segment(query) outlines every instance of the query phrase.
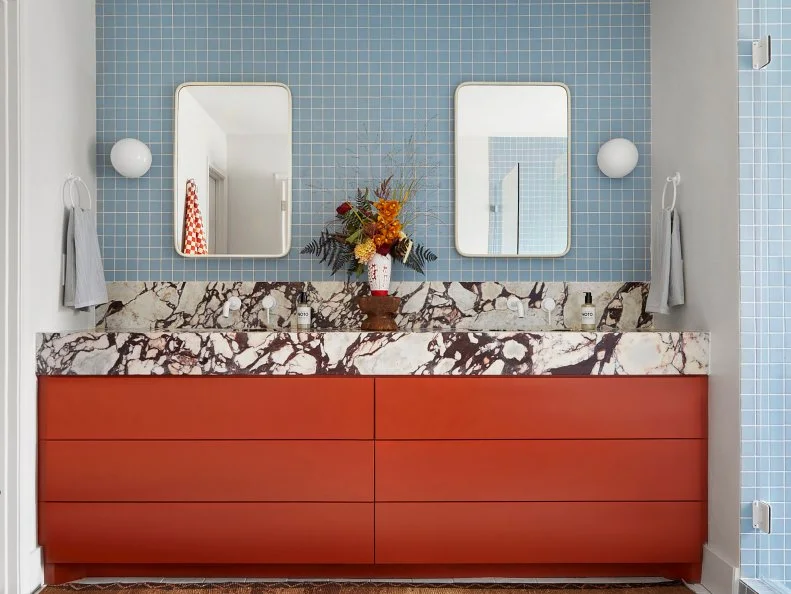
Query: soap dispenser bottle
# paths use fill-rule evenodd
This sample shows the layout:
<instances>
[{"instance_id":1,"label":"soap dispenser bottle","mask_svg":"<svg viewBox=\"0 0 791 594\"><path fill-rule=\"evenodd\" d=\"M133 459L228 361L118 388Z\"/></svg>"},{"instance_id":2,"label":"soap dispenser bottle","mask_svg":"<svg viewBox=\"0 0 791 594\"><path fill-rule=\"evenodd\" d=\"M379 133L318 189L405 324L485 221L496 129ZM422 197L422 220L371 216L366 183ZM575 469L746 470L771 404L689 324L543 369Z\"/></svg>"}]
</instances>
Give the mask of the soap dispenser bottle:
<instances>
[{"instance_id":1,"label":"soap dispenser bottle","mask_svg":"<svg viewBox=\"0 0 791 594\"><path fill-rule=\"evenodd\" d=\"M309 304L307 293L303 291L298 294L296 311L297 323L297 329L309 329L311 326L312 310Z\"/></svg>"},{"instance_id":2,"label":"soap dispenser bottle","mask_svg":"<svg viewBox=\"0 0 791 594\"><path fill-rule=\"evenodd\" d=\"M595 307L593 304L592 296L591 292L585 292L584 303L581 308L581 331L596 331L596 314Z\"/></svg>"}]
</instances>

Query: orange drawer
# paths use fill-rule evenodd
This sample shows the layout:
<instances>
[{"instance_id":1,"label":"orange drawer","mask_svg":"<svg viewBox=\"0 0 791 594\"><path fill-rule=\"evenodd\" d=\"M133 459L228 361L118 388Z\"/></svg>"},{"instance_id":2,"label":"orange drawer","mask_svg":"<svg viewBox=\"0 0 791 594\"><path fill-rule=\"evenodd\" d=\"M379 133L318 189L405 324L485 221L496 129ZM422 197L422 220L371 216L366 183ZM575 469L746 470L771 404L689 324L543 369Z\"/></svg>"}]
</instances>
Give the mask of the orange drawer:
<instances>
[{"instance_id":1,"label":"orange drawer","mask_svg":"<svg viewBox=\"0 0 791 594\"><path fill-rule=\"evenodd\" d=\"M368 564L373 562L373 504L367 503L53 503L40 503L40 540L45 548L47 563L187 563L191 564L246 563Z\"/></svg>"},{"instance_id":2,"label":"orange drawer","mask_svg":"<svg viewBox=\"0 0 791 594\"><path fill-rule=\"evenodd\" d=\"M704 541L705 509L703 503L684 502L666 503L383 503L376 506L376 563L388 564L547 563L700 563Z\"/></svg>"},{"instance_id":3,"label":"orange drawer","mask_svg":"<svg viewBox=\"0 0 791 594\"><path fill-rule=\"evenodd\" d=\"M208 441L40 441L40 485L39 496L42 501L143 501L147 502L172 501L274 501L373 502L373 441Z\"/></svg>"},{"instance_id":4,"label":"orange drawer","mask_svg":"<svg viewBox=\"0 0 791 594\"><path fill-rule=\"evenodd\" d=\"M376 441L376 501L701 501L706 499L706 440L578 440L504 441Z\"/></svg>"},{"instance_id":5,"label":"orange drawer","mask_svg":"<svg viewBox=\"0 0 791 594\"><path fill-rule=\"evenodd\" d=\"M373 439L373 378L295 377L180 377L39 377L40 439Z\"/></svg>"},{"instance_id":6,"label":"orange drawer","mask_svg":"<svg viewBox=\"0 0 791 594\"><path fill-rule=\"evenodd\" d=\"M566 378L552 377L452 378L447 377L421 378L376 378L376 439L560 439L705 438L707 423L707 377L595 377Z\"/></svg>"}]
</instances>

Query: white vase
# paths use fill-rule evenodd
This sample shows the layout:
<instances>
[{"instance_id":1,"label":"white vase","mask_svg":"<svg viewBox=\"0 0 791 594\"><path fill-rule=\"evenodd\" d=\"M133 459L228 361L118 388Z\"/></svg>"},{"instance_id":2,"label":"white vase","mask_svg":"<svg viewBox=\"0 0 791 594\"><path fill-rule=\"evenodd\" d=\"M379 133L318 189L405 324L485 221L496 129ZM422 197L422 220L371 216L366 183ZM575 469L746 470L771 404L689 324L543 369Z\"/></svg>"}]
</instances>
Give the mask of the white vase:
<instances>
[{"instance_id":1,"label":"white vase","mask_svg":"<svg viewBox=\"0 0 791 594\"><path fill-rule=\"evenodd\" d=\"M388 295L391 278L392 266L392 257L389 253L385 256L375 253L368 263L368 278L371 294L375 296L384 296Z\"/></svg>"}]
</instances>

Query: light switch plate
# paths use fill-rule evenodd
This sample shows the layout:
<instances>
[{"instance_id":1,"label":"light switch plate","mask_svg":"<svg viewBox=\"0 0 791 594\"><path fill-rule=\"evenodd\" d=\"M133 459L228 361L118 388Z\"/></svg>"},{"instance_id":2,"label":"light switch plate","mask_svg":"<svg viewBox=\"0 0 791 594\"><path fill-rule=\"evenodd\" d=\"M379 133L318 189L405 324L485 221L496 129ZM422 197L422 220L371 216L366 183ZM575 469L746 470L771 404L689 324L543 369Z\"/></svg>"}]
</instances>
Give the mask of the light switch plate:
<instances>
[{"instance_id":1,"label":"light switch plate","mask_svg":"<svg viewBox=\"0 0 791 594\"><path fill-rule=\"evenodd\" d=\"M753 501L752 508L753 528L768 534L771 532L771 506L768 502L762 501Z\"/></svg>"}]
</instances>

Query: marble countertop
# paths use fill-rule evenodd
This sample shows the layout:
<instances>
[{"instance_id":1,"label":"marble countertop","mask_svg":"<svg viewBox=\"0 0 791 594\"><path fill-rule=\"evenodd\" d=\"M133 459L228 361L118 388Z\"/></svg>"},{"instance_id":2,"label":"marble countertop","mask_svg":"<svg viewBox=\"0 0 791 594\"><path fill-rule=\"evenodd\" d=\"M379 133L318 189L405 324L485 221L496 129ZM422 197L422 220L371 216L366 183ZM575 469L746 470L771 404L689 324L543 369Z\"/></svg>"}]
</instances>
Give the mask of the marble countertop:
<instances>
[{"instance_id":1,"label":"marble countertop","mask_svg":"<svg viewBox=\"0 0 791 594\"><path fill-rule=\"evenodd\" d=\"M709 373L709 334L704 332L645 331L631 332L517 331L488 331L434 330L389 332L333 331L248 331L205 329L180 329L172 331L130 332L87 331L64 334L38 334L37 371L39 375L428 375L705 375Z\"/></svg>"}]
</instances>

